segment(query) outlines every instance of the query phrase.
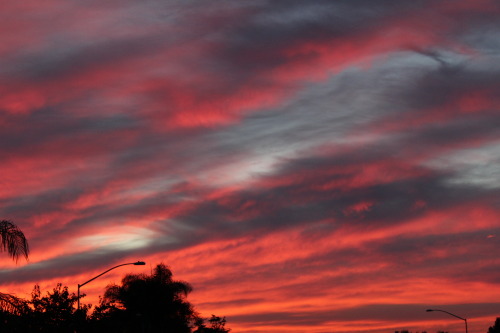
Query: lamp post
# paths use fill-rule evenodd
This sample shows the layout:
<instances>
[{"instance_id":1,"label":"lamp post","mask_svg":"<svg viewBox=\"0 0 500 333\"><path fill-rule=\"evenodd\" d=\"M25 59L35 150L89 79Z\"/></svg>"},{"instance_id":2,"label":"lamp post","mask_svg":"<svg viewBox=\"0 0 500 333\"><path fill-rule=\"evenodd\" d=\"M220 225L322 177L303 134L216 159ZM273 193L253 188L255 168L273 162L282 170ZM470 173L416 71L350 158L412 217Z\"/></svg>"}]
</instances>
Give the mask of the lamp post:
<instances>
[{"instance_id":1,"label":"lamp post","mask_svg":"<svg viewBox=\"0 0 500 333\"><path fill-rule=\"evenodd\" d=\"M437 311L446 313L450 315L459 319L464 320L465 324L465 332L468 333L467 320L466 318L462 318L462 317L456 315L444 310L436 309L427 309L426 312L430 312Z\"/></svg>"},{"instance_id":2,"label":"lamp post","mask_svg":"<svg viewBox=\"0 0 500 333\"><path fill-rule=\"evenodd\" d=\"M77 308L79 311L80 307L80 287L81 287L92 281L110 271L116 268L127 265L145 265L145 262L141 261L136 261L138 262L130 263L126 263L115 266L92 278L89 280L81 284L78 284L78 303Z\"/></svg>"}]
</instances>

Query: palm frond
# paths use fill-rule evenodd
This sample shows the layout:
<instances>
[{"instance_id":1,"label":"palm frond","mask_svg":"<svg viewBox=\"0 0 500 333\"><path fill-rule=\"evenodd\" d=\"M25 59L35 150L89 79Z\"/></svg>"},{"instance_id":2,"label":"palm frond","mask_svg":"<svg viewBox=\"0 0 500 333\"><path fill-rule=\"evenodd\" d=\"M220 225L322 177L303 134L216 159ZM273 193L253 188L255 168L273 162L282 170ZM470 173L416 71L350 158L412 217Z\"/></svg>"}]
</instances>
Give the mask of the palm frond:
<instances>
[{"instance_id":1,"label":"palm frond","mask_svg":"<svg viewBox=\"0 0 500 333\"><path fill-rule=\"evenodd\" d=\"M10 255L13 260L18 261L19 257L23 256L28 260L29 250L29 246L26 238L23 233L15 224L10 221L6 220L0 220L0 250L5 251Z\"/></svg>"},{"instance_id":2,"label":"palm frond","mask_svg":"<svg viewBox=\"0 0 500 333\"><path fill-rule=\"evenodd\" d=\"M26 312L28 308L26 301L13 295L0 292L0 310L6 312L13 314L18 315L22 314Z\"/></svg>"}]
</instances>

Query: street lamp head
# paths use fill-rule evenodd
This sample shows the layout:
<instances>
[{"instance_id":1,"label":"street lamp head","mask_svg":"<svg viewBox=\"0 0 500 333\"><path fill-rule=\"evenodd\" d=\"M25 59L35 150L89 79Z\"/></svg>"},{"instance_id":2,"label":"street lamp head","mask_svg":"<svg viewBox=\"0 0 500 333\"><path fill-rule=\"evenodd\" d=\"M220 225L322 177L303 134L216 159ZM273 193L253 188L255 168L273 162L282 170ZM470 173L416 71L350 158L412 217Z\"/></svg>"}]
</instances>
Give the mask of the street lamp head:
<instances>
[{"instance_id":1,"label":"street lamp head","mask_svg":"<svg viewBox=\"0 0 500 333\"><path fill-rule=\"evenodd\" d=\"M435 310L431 309L427 309L426 312L432 312Z\"/></svg>"},{"instance_id":2,"label":"street lamp head","mask_svg":"<svg viewBox=\"0 0 500 333\"><path fill-rule=\"evenodd\" d=\"M132 264L136 265L145 265L145 262L141 261L138 261Z\"/></svg>"}]
</instances>

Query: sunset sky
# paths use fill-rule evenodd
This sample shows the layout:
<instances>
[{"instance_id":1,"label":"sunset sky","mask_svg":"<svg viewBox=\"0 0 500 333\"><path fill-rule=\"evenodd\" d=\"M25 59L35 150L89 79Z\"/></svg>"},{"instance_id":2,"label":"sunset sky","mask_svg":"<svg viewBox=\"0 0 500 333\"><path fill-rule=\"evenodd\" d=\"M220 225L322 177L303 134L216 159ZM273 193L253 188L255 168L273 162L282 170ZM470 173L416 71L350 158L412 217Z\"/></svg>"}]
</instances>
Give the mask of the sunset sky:
<instances>
[{"instance_id":1,"label":"sunset sky","mask_svg":"<svg viewBox=\"0 0 500 333\"><path fill-rule=\"evenodd\" d=\"M5 1L0 5L0 218L11 220L23 230L31 246L30 261L13 262L4 252L0 261L0 291L28 297L35 283L48 292L60 282L76 293L77 285L115 265L143 259L147 265L121 267L82 287L85 303L96 304L107 283L118 283L126 273L148 273L160 261L170 266L176 279L188 281L195 290L188 298L203 316L225 315L234 333L303 333L354 332L392 333L397 330L464 333L464 322L441 312L425 313L426 308L443 309L468 319L470 333L485 333L500 313L500 0L204 0L47 0Z\"/></svg>"}]
</instances>

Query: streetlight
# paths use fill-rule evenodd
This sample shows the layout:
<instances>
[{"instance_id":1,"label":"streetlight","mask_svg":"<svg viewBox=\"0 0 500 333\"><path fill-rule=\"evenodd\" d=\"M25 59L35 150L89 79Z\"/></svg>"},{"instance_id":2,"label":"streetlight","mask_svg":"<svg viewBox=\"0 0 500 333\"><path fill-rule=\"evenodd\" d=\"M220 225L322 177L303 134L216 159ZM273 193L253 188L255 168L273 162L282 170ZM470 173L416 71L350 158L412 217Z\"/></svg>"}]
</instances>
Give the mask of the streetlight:
<instances>
[{"instance_id":1,"label":"streetlight","mask_svg":"<svg viewBox=\"0 0 500 333\"><path fill-rule=\"evenodd\" d=\"M437 311L446 313L450 315L459 319L464 320L465 324L465 332L468 333L467 320L466 318L463 318L454 314L451 313L444 310L436 309L427 309L426 312L430 312Z\"/></svg>"},{"instance_id":2,"label":"streetlight","mask_svg":"<svg viewBox=\"0 0 500 333\"><path fill-rule=\"evenodd\" d=\"M126 263L115 266L92 278L89 280L81 284L78 284L78 304L77 308L79 311L80 307L80 287L81 287L92 281L110 271L116 268L126 265L145 265L145 262L141 261L136 261L138 262L130 263Z\"/></svg>"}]
</instances>

